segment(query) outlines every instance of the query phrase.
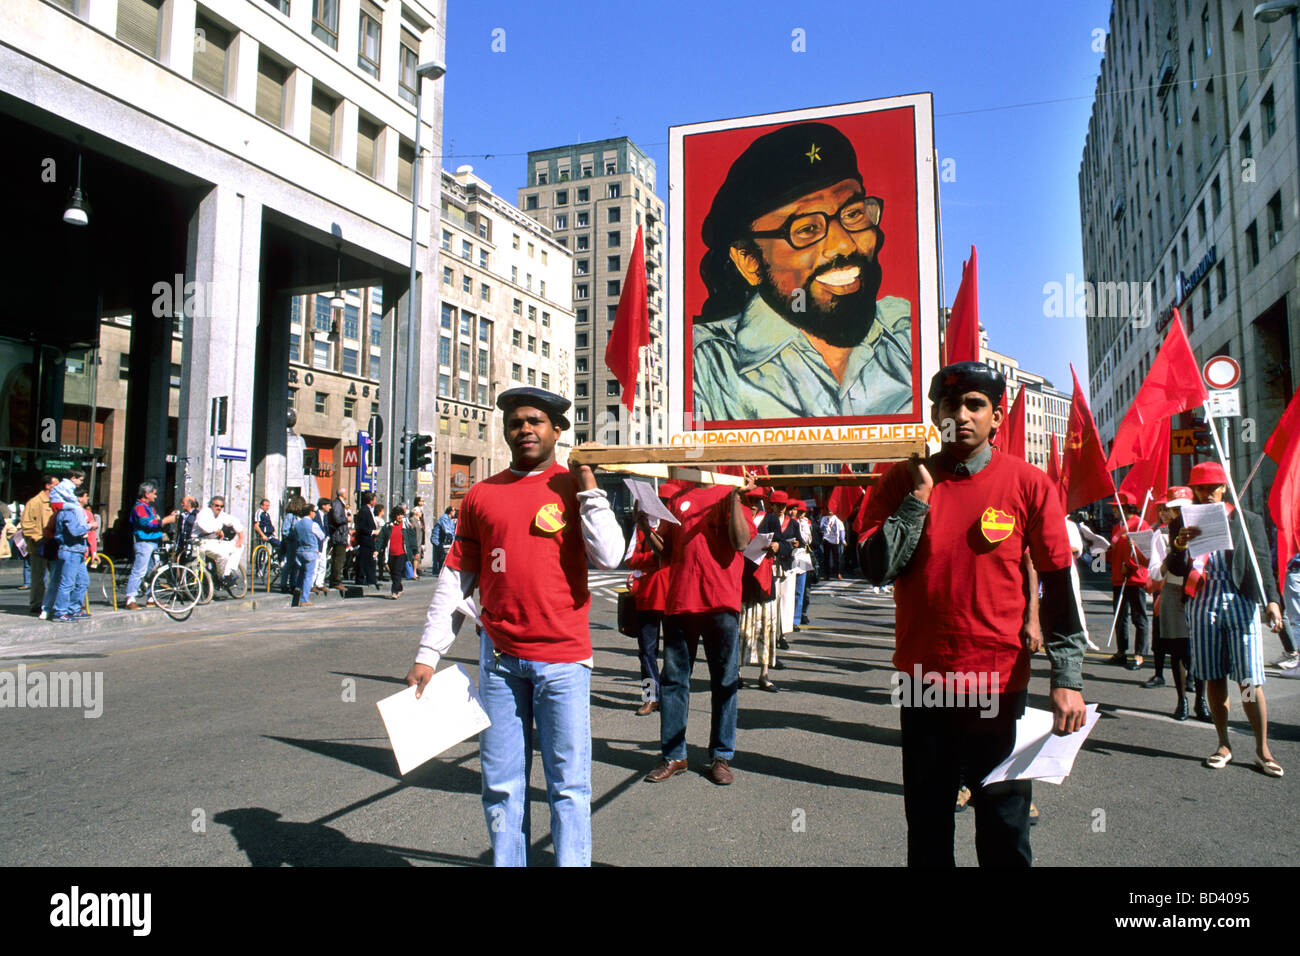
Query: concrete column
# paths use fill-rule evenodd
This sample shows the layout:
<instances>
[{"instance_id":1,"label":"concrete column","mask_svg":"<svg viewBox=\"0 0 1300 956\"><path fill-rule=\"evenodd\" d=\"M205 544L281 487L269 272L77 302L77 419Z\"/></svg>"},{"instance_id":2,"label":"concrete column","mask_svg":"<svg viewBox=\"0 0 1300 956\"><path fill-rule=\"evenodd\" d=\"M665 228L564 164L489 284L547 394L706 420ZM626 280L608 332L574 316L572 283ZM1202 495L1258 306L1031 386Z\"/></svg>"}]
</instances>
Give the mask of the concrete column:
<instances>
[{"instance_id":1,"label":"concrete column","mask_svg":"<svg viewBox=\"0 0 1300 956\"><path fill-rule=\"evenodd\" d=\"M396 98L399 87L400 69L400 44L402 19L400 4L388 4L384 10L381 22L380 63L380 82L385 92Z\"/></svg>"},{"instance_id":2,"label":"concrete column","mask_svg":"<svg viewBox=\"0 0 1300 956\"><path fill-rule=\"evenodd\" d=\"M182 76L192 77L195 46L198 40L195 34L197 7L195 0L164 0L161 10L160 37L160 61Z\"/></svg>"},{"instance_id":3,"label":"concrete column","mask_svg":"<svg viewBox=\"0 0 1300 956\"><path fill-rule=\"evenodd\" d=\"M286 83L285 96L285 130L291 135L303 142L310 142L310 127L312 88L312 77L301 69L293 69Z\"/></svg>"},{"instance_id":4,"label":"concrete column","mask_svg":"<svg viewBox=\"0 0 1300 956\"><path fill-rule=\"evenodd\" d=\"M340 6L338 29L338 52L345 65L352 69L356 69L359 45L360 7L359 0L340 0Z\"/></svg>"},{"instance_id":5,"label":"concrete column","mask_svg":"<svg viewBox=\"0 0 1300 956\"><path fill-rule=\"evenodd\" d=\"M79 6L79 12L92 27L111 36L116 35L116 27L118 0L83 0Z\"/></svg>"},{"instance_id":6,"label":"concrete column","mask_svg":"<svg viewBox=\"0 0 1300 956\"><path fill-rule=\"evenodd\" d=\"M356 169L358 138L359 107L349 99L343 99L339 108L335 111L334 122L334 136L335 156L346 166L351 169Z\"/></svg>"},{"instance_id":7,"label":"concrete column","mask_svg":"<svg viewBox=\"0 0 1300 956\"><path fill-rule=\"evenodd\" d=\"M290 308L290 295L268 290L262 296L255 369L252 447L250 457L254 478L254 505L263 497L269 498L273 504L281 503L287 482L287 432Z\"/></svg>"},{"instance_id":8,"label":"concrete column","mask_svg":"<svg viewBox=\"0 0 1300 956\"><path fill-rule=\"evenodd\" d=\"M312 4L308 2L291 2L290 6L289 19L291 25L296 32L305 37L311 37L312 15Z\"/></svg>"},{"instance_id":9,"label":"concrete column","mask_svg":"<svg viewBox=\"0 0 1300 956\"><path fill-rule=\"evenodd\" d=\"M174 320L168 309L154 307L159 300L149 285L141 283L138 294L133 297L129 365L131 372L127 387L127 400L124 487L133 491L140 480L147 478L163 483L166 478L166 456L168 451L170 371ZM177 461L177 476L184 476L184 462Z\"/></svg>"},{"instance_id":10,"label":"concrete column","mask_svg":"<svg viewBox=\"0 0 1300 956\"><path fill-rule=\"evenodd\" d=\"M251 457L259 292L261 204L227 186L216 186L201 201L189 224L187 248L187 281L194 283L194 314L191 322L186 408L179 424L178 450L189 459L204 500L216 493L227 497L227 510L247 526L253 513L251 461L213 461L216 445L246 449ZM210 437L212 399L224 396L227 401L226 433Z\"/></svg>"},{"instance_id":11,"label":"concrete column","mask_svg":"<svg viewBox=\"0 0 1300 956\"><path fill-rule=\"evenodd\" d=\"M260 43L245 32L237 32L233 40L228 55L228 94L238 107L251 113L255 113Z\"/></svg>"}]
</instances>

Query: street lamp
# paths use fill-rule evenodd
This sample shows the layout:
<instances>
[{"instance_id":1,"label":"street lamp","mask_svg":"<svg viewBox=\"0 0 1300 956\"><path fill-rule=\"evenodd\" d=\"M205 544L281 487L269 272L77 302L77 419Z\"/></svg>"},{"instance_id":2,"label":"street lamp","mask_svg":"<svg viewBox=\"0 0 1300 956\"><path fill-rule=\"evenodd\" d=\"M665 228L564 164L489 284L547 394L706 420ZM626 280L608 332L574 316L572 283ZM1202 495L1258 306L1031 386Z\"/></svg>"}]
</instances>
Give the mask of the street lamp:
<instances>
[{"instance_id":1,"label":"street lamp","mask_svg":"<svg viewBox=\"0 0 1300 956\"><path fill-rule=\"evenodd\" d=\"M63 222L71 225L84 226L88 225L89 215L89 207L81 187L81 173L82 157L79 152L76 186L69 196L62 217Z\"/></svg>"},{"instance_id":2,"label":"street lamp","mask_svg":"<svg viewBox=\"0 0 1300 956\"><path fill-rule=\"evenodd\" d=\"M412 218L410 248L410 267L408 297L408 326L402 438L403 450L407 451L410 437L414 434L411 419L412 397L412 380L414 361L417 307L416 283L417 277L418 217L420 182L420 148L422 89L422 82L425 78L436 80L445 75L445 66L437 61L432 61L416 66L416 83L414 155L412 177ZM407 476L409 469L402 468L402 500L407 501Z\"/></svg>"}]
</instances>

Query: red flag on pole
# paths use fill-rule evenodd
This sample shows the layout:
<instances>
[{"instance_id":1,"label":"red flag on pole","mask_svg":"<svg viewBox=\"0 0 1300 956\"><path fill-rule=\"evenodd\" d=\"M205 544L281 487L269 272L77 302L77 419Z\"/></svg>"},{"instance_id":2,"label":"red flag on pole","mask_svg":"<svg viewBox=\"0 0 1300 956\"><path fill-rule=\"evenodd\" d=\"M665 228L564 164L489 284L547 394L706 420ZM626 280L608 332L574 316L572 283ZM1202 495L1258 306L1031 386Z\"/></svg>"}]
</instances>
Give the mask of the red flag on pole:
<instances>
[{"instance_id":1,"label":"red flag on pole","mask_svg":"<svg viewBox=\"0 0 1300 956\"><path fill-rule=\"evenodd\" d=\"M976 249L972 244L970 258L963 266L961 281L949 315L945 336L946 364L963 361L979 361L978 289Z\"/></svg>"},{"instance_id":2,"label":"red flag on pole","mask_svg":"<svg viewBox=\"0 0 1300 956\"><path fill-rule=\"evenodd\" d=\"M1152 452L1148 457L1135 462L1119 486L1120 492L1130 492L1139 502L1146 500L1148 505L1143 517L1148 523L1152 522L1156 514L1155 501L1165 495L1168 489L1171 431L1171 419L1165 419L1156 428L1157 437Z\"/></svg>"},{"instance_id":3,"label":"red flag on pole","mask_svg":"<svg viewBox=\"0 0 1300 956\"><path fill-rule=\"evenodd\" d=\"M838 485L833 488L827 500L827 509L839 517L847 526L851 519L855 510L865 495L865 491L862 486L852 485ZM842 465L840 474L853 474L851 467L847 463Z\"/></svg>"},{"instance_id":4,"label":"red flag on pole","mask_svg":"<svg viewBox=\"0 0 1300 956\"><path fill-rule=\"evenodd\" d=\"M1065 502L1065 492L1061 474L1061 464L1056 433L1052 432L1050 436L1050 449L1047 472L1049 479L1060 495L1063 507Z\"/></svg>"},{"instance_id":5,"label":"red flag on pole","mask_svg":"<svg viewBox=\"0 0 1300 956\"><path fill-rule=\"evenodd\" d=\"M1027 461L1026 450L1026 405L1025 390L1022 386L1001 431L1005 433L1005 439L998 442L1000 449L1006 453ZM1005 405L1005 392L1002 400Z\"/></svg>"},{"instance_id":6,"label":"red flag on pole","mask_svg":"<svg viewBox=\"0 0 1300 956\"><path fill-rule=\"evenodd\" d=\"M623 404L631 411L635 408L637 375L639 370L640 348L650 345L650 337L642 228L638 226L636 238L624 280L614 323L605 354L605 363L622 387Z\"/></svg>"},{"instance_id":7,"label":"red flag on pole","mask_svg":"<svg viewBox=\"0 0 1300 956\"><path fill-rule=\"evenodd\" d=\"M990 439L990 444L1004 451L1006 450L1006 443L1009 426L1010 415L1005 391L1004 389L999 406L1002 416L1003 425L994 431Z\"/></svg>"},{"instance_id":8,"label":"red flag on pole","mask_svg":"<svg viewBox=\"0 0 1300 956\"><path fill-rule=\"evenodd\" d=\"M1066 489L1066 511L1072 511L1102 498L1109 498L1115 494L1115 486L1106 465L1105 454L1084 392L1071 363L1073 382L1073 393L1062 464L1062 482Z\"/></svg>"},{"instance_id":9,"label":"red flag on pole","mask_svg":"<svg viewBox=\"0 0 1300 956\"><path fill-rule=\"evenodd\" d=\"M1117 431L1106 467L1111 470L1149 457L1160 439L1160 420L1207 403L1208 395L1178 311L1174 309L1170 328L1154 361Z\"/></svg>"},{"instance_id":10,"label":"red flag on pole","mask_svg":"<svg viewBox=\"0 0 1300 956\"><path fill-rule=\"evenodd\" d=\"M1287 565L1291 557L1300 552L1300 442L1293 441L1282 450L1277 473L1268 500L1269 511L1277 528L1277 572L1279 582L1284 582Z\"/></svg>"},{"instance_id":11,"label":"red flag on pole","mask_svg":"<svg viewBox=\"0 0 1300 956\"><path fill-rule=\"evenodd\" d=\"M1290 401L1277 425L1265 443L1263 453L1272 459L1276 464L1281 465L1288 449L1300 444L1300 388Z\"/></svg>"}]
</instances>

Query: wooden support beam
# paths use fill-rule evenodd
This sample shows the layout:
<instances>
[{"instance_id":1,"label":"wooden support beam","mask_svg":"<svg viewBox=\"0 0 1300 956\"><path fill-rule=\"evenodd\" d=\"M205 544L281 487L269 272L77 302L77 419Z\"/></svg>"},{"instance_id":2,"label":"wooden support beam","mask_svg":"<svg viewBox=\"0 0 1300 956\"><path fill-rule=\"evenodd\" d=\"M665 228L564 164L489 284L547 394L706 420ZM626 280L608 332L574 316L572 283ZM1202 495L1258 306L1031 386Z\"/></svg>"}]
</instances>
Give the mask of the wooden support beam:
<instances>
[{"instance_id":1,"label":"wooden support beam","mask_svg":"<svg viewBox=\"0 0 1300 956\"><path fill-rule=\"evenodd\" d=\"M855 473L853 474L833 474L761 475L756 478L757 485L781 488L790 487L874 486L881 478L883 474L873 473Z\"/></svg>"},{"instance_id":2,"label":"wooden support beam","mask_svg":"<svg viewBox=\"0 0 1300 956\"><path fill-rule=\"evenodd\" d=\"M593 467L615 465L672 465L696 468L724 465L822 463L878 462L905 459L915 452L925 455L924 441L894 442L778 443L754 445L731 444L699 445L606 446L589 443L573 448L569 454L569 465L585 464Z\"/></svg>"}]
</instances>

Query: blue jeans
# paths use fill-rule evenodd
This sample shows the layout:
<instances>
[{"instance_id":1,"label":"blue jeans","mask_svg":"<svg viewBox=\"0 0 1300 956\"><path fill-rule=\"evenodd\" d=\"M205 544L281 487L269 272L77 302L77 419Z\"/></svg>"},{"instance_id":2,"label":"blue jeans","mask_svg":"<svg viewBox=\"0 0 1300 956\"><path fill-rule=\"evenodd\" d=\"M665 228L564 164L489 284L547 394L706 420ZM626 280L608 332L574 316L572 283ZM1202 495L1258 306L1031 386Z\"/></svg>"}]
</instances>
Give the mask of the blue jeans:
<instances>
[{"instance_id":1,"label":"blue jeans","mask_svg":"<svg viewBox=\"0 0 1300 956\"><path fill-rule=\"evenodd\" d=\"M46 572L45 589L42 604L42 611L49 617L55 617L60 585L63 562L57 558L45 562Z\"/></svg>"},{"instance_id":2,"label":"blue jeans","mask_svg":"<svg viewBox=\"0 0 1300 956\"><path fill-rule=\"evenodd\" d=\"M70 617L76 614L80 609L88 587L89 579L84 552L74 551L60 546L58 564L58 582L56 602L54 606L55 616Z\"/></svg>"},{"instance_id":3,"label":"blue jeans","mask_svg":"<svg viewBox=\"0 0 1300 956\"><path fill-rule=\"evenodd\" d=\"M30 556L23 556L23 586L30 586L31 579Z\"/></svg>"},{"instance_id":4,"label":"blue jeans","mask_svg":"<svg viewBox=\"0 0 1300 956\"><path fill-rule=\"evenodd\" d=\"M796 584L794 610L794 622L796 625L800 624L805 614L805 606L804 602L807 573L801 573L796 576Z\"/></svg>"},{"instance_id":5,"label":"blue jeans","mask_svg":"<svg viewBox=\"0 0 1300 956\"><path fill-rule=\"evenodd\" d=\"M712 710L709 750L710 758L734 759L738 704L739 660L738 613L732 610L708 613L664 616L664 659L661 677L661 753L665 760L683 760L686 756L685 738L690 696L690 680L699 641L703 640L710 675Z\"/></svg>"},{"instance_id":6,"label":"blue jeans","mask_svg":"<svg viewBox=\"0 0 1300 956\"><path fill-rule=\"evenodd\" d=\"M159 542L155 540L142 540L136 539L134 543L134 558L128 582L124 603L134 600L140 591L142 584L152 565Z\"/></svg>"},{"instance_id":7,"label":"blue jeans","mask_svg":"<svg viewBox=\"0 0 1300 956\"><path fill-rule=\"evenodd\" d=\"M295 569L296 576L295 587L300 596L300 603L310 602L311 589L315 579L316 567L321 553L315 547L304 549L300 549L296 552Z\"/></svg>"},{"instance_id":8,"label":"blue jeans","mask_svg":"<svg viewBox=\"0 0 1300 956\"><path fill-rule=\"evenodd\" d=\"M661 695L660 676L658 662L660 628L663 617L662 613L655 611L642 611L640 615L641 625L638 637L639 657L641 670L642 686L641 698L643 702L658 701Z\"/></svg>"},{"instance_id":9,"label":"blue jeans","mask_svg":"<svg viewBox=\"0 0 1300 956\"><path fill-rule=\"evenodd\" d=\"M1297 629L1300 629L1300 555L1295 555L1288 563L1284 579L1283 603L1284 617L1287 627L1282 633L1284 649L1289 653L1294 653Z\"/></svg>"},{"instance_id":10,"label":"blue jeans","mask_svg":"<svg viewBox=\"0 0 1300 956\"><path fill-rule=\"evenodd\" d=\"M591 861L591 791L590 668L580 663L547 663L525 660L503 653L498 656L486 632L480 638L479 691L491 725L479 735L483 806L496 866L526 866L531 833L527 786L533 750L533 725L535 721L550 806L551 834L558 866L589 866Z\"/></svg>"}]
</instances>

